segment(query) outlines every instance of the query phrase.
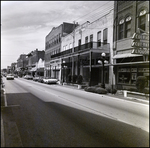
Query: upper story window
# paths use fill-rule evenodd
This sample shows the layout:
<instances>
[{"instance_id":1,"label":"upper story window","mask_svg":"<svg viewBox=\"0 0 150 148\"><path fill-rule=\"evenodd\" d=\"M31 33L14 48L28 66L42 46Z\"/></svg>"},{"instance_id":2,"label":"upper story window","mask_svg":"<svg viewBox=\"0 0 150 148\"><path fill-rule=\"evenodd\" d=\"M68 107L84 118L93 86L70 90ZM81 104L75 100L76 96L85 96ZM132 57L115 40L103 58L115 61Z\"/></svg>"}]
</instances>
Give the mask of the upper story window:
<instances>
[{"instance_id":1,"label":"upper story window","mask_svg":"<svg viewBox=\"0 0 150 148\"><path fill-rule=\"evenodd\" d=\"M103 43L106 44L107 44L108 34L108 28L107 28L103 30Z\"/></svg>"},{"instance_id":2,"label":"upper story window","mask_svg":"<svg viewBox=\"0 0 150 148\"><path fill-rule=\"evenodd\" d=\"M72 43L69 44L69 49L73 48L72 47Z\"/></svg>"},{"instance_id":3,"label":"upper story window","mask_svg":"<svg viewBox=\"0 0 150 148\"><path fill-rule=\"evenodd\" d=\"M97 34L97 37L98 47L102 46L101 45L101 32L100 30Z\"/></svg>"},{"instance_id":4,"label":"upper story window","mask_svg":"<svg viewBox=\"0 0 150 148\"><path fill-rule=\"evenodd\" d=\"M128 16L125 20L125 38L131 37L131 16Z\"/></svg>"},{"instance_id":5,"label":"upper story window","mask_svg":"<svg viewBox=\"0 0 150 148\"><path fill-rule=\"evenodd\" d=\"M88 36L86 36L85 39L85 44L88 43Z\"/></svg>"},{"instance_id":6,"label":"upper story window","mask_svg":"<svg viewBox=\"0 0 150 148\"><path fill-rule=\"evenodd\" d=\"M124 32L123 27L124 29L124 19L121 19L119 22L119 29L118 33L120 33L118 35L119 39L123 39Z\"/></svg>"},{"instance_id":7,"label":"upper story window","mask_svg":"<svg viewBox=\"0 0 150 148\"><path fill-rule=\"evenodd\" d=\"M67 50L66 49L66 46L63 46L63 51Z\"/></svg>"},{"instance_id":8,"label":"upper story window","mask_svg":"<svg viewBox=\"0 0 150 148\"><path fill-rule=\"evenodd\" d=\"M141 12L140 10L139 16L139 20L138 27L143 30L145 31L146 29L146 10L142 10Z\"/></svg>"},{"instance_id":9,"label":"upper story window","mask_svg":"<svg viewBox=\"0 0 150 148\"><path fill-rule=\"evenodd\" d=\"M91 34L90 37L90 42L93 42L93 34Z\"/></svg>"},{"instance_id":10,"label":"upper story window","mask_svg":"<svg viewBox=\"0 0 150 148\"><path fill-rule=\"evenodd\" d=\"M68 45L66 45L66 50L68 50Z\"/></svg>"}]
</instances>

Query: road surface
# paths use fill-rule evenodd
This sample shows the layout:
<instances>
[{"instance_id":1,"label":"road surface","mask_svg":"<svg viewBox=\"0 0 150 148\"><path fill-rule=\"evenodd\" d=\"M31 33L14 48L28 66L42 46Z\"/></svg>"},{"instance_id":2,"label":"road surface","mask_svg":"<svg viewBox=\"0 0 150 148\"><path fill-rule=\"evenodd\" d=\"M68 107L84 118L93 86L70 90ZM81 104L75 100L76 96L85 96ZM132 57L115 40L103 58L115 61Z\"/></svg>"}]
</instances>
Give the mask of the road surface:
<instances>
[{"instance_id":1,"label":"road surface","mask_svg":"<svg viewBox=\"0 0 150 148\"><path fill-rule=\"evenodd\" d=\"M14 80L10 81L5 80L6 97L7 97L6 103L7 107L4 108L3 111L5 115L4 118L9 116L12 120L15 126L14 126L18 131L20 139L20 144L24 147L41 146L45 147L58 146L62 147L63 146L89 146L93 147L118 146L149 146L149 106L143 104L115 98L110 97L106 95L95 94L76 89L68 88L62 86L56 85L49 85L36 82L19 78ZM4 121L4 127L8 126ZM6 137L5 140L10 138Z\"/></svg>"}]
</instances>

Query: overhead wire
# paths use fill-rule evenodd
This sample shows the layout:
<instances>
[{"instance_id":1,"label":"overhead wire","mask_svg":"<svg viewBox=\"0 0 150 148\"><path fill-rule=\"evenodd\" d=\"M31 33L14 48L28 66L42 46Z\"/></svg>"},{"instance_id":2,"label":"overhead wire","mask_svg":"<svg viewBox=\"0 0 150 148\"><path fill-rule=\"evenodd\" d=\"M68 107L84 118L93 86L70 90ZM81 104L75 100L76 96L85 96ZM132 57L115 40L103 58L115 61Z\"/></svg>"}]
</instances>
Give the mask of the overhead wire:
<instances>
[{"instance_id":1,"label":"overhead wire","mask_svg":"<svg viewBox=\"0 0 150 148\"><path fill-rule=\"evenodd\" d=\"M103 5L99 7L94 10L92 10L92 11L88 13L83 16L82 16L77 19L74 20L76 21L90 14L91 13L92 13L102 7L108 3L110 2L108 2Z\"/></svg>"},{"instance_id":2,"label":"overhead wire","mask_svg":"<svg viewBox=\"0 0 150 148\"><path fill-rule=\"evenodd\" d=\"M88 22L89 20L93 21L103 16L111 10L113 9L113 5L109 2L108 3L106 3L100 7L97 8L89 13L88 13L85 15L77 19L75 19L75 21L79 20L84 17L87 18L84 16L88 16L87 17ZM106 6L105 9L107 11L104 11L99 8L101 8L105 6L105 5L107 5ZM96 10L100 10L99 11L95 13ZM108 4L109 3L111 4L109 5L108 5L105 4ZM81 21L82 23L82 20Z\"/></svg>"}]
</instances>

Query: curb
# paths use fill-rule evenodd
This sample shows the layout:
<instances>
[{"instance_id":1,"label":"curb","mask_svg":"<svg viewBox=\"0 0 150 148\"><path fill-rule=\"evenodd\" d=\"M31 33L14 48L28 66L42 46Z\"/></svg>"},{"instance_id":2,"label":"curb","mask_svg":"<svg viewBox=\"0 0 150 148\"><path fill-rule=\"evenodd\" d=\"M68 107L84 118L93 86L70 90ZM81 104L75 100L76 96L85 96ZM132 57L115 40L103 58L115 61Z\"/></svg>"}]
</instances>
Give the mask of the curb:
<instances>
[{"instance_id":1,"label":"curb","mask_svg":"<svg viewBox=\"0 0 150 148\"><path fill-rule=\"evenodd\" d=\"M4 129L3 120L1 116L1 147L5 147L5 143L4 140L5 142L4 137Z\"/></svg>"}]
</instances>

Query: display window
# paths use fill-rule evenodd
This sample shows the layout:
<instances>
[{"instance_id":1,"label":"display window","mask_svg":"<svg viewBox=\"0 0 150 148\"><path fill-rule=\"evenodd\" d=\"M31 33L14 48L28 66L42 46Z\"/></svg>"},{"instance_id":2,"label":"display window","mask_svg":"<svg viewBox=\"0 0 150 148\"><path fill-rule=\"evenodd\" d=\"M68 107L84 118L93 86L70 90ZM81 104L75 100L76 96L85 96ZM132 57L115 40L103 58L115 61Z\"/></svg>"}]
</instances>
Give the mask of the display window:
<instances>
[{"instance_id":1,"label":"display window","mask_svg":"<svg viewBox=\"0 0 150 148\"><path fill-rule=\"evenodd\" d=\"M117 75L117 83L120 84L124 84L135 85L136 83L137 77L139 76L143 76L147 77L148 82L149 80L149 68L145 66L133 66L135 67L131 66L126 67L128 66L125 67L121 66L119 68L118 66Z\"/></svg>"}]
</instances>

